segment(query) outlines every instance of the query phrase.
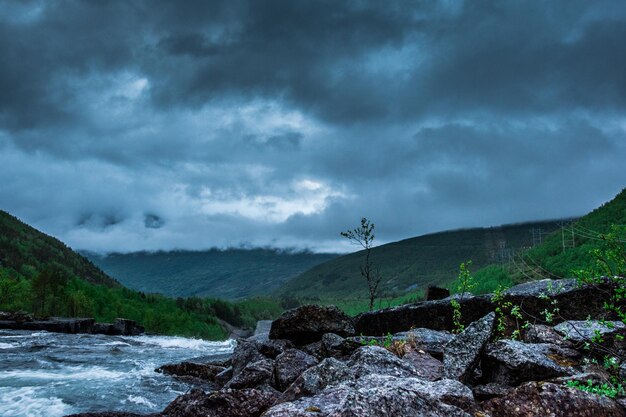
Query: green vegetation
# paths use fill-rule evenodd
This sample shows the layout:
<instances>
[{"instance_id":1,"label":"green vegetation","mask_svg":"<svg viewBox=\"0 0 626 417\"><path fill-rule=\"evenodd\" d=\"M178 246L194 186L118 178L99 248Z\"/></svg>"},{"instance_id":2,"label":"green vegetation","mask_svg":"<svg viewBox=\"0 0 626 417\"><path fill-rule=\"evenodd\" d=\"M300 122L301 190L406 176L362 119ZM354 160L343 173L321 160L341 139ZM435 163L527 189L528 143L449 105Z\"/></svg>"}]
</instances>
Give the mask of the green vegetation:
<instances>
[{"instance_id":1,"label":"green vegetation","mask_svg":"<svg viewBox=\"0 0 626 417\"><path fill-rule=\"evenodd\" d=\"M392 299L402 295L409 291L421 290L430 285L451 285L457 275L459 263L472 258L477 284L476 292L490 292L503 283L515 283L510 276L504 274L509 253L532 245L531 229L558 230L558 221L528 223L487 228L478 228L444 232L426 235L374 247L371 251L371 261L380 268L380 272L384 278L381 282L378 296L384 299ZM288 294L294 297L322 302L328 300L366 298L368 294L367 287L362 285L363 279L360 272L364 251L354 253L339 257L316 266L288 282L277 291L278 294ZM483 272L482 268L487 266L491 267Z\"/></svg>"},{"instance_id":2,"label":"green vegetation","mask_svg":"<svg viewBox=\"0 0 626 417\"><path fill-rule=\"evenodd\" d=\"M622 385L618 384L614 385L609 383L595 383L590 379L585 383L578 381L567 381L566 385L571 388L575 388L580 390L598 395L605 396L611 398L615 398L618 396L622 396L626 395L626 391Z\"/></svg>"},{"instance_id":3,"label":"green vegetation","mask_svg":"<svg viewBox=\"0 0 626 417\"><path fill-rule=\"evenodd\" d=\"M550 277L557 278L574 276L574 271L594 269L597 263L593 252L603 242L603 236L611 233L612 225L626 225L626 189L624 189L611 201L594 210L576 221L565 225L543 239L543 243L514 257L510 265L510 276L513 281L528 280Z\"/></svg>"},{"instance_id":4,"label":"green vegetation","mask_svg":"<svg viewBox=\"0 0 626 417\"><path fill-rule=\"evenodd\" d=\"M214 297L233 300L266 295L270 294L290 279L314 266L334 258L336 254L316 254L309 252L294 252L271 249L230 249L224 250L212 249L203 251L175 251L141 252L122 254L115 253L104 256L87 252L81 253L107 273L129 288L146 292L155 292L174 297Z\"/></svg>"},{"instance_id":5,"label":"green vegetation","mask_svg":"<svg viewBox=\"0 0 626 417\"><path fill-rule=\"evenodd\" d=\"M253 327L258 319L273 319L282 312L282 308L277 301L260 298L247 300L236 303L213 299L187 298L174 299L155 294L147 294L125 288L105 274L87 260L67 247L59 241L36 230L4 212L0 212L0 311L25 311L34 313L38 317L60 316L93 317L98 321L110 322L119 317L135 320L146 327L147 331L161 334L200 337L208 339L224 339L228 335L220 323L220 319L236 326Z\"/></svg>"}]
</instances>

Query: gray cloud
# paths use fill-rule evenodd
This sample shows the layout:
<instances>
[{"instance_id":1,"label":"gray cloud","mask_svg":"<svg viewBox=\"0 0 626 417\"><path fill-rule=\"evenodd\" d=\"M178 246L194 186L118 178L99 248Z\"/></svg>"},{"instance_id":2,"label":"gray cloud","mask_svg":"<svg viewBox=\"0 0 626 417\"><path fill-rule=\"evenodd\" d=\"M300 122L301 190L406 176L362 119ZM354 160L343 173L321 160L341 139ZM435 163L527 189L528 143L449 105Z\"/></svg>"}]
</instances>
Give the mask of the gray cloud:
<instances>
[{"instance_id":1,"label":"gray cloud","mask_svg":"<svg viewBox=\"0 0 626 417\"><path fill-rule=\"evenodd\" d=\"M102 251L250 245L347 249L337 235L364 215L375 220L385 241L443 229L579 215L612 197L626 184L622 166L626 151L626 55L622 53L626 30L626 6L618 0L535 3L471 1L422 2L326 1L132 2L59 2L53 1L3 1L0 9L0 204L4 208L76 247Z\"/></svg>"}]
</instances>

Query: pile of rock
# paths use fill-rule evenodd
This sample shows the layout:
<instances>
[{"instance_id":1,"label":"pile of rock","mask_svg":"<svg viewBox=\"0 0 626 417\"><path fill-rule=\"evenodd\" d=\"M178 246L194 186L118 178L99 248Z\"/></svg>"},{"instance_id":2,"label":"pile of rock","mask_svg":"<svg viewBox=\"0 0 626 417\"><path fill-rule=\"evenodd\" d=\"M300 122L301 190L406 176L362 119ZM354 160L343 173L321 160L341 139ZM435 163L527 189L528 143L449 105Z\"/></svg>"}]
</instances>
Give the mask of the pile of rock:
<instances>
[{"instance_id":1,"label":"pile of rock","mask_svg":"<svg viewBox=\"0 0 626 417\"><path fill-rule=\"evenodd\" d=\"M566 381L606 380L606 374L581 360L585 335L602 333L606 348L621 349L626 328L620 322L608 327L593 321L580 321L581 316L600 318L601 293L591 288L580 288L567 282L543 282L514 287L505 296L522 304L530 316L550 299L558 297L562 313L561 323L553 327L538 323L525 330L523 340L496 339L494 332L496 317L489 297L473 297L463 301L464 316L475 318L462 333L455 335L449 333L446 299L363 314L353 320L334 307L306 306L288 312L272 323L268 338L256 337L239 340L231 359L218 364L184 364L161 368L165 372L199 379L212 384L210 389L197 388L177 398L159 415L168 417L215 416L225 417L254 416L274 417L299 416L339 417L344 416L521 416L626 416L622 399L615 400L567 387ZM396 333L382 338L386 328ZM414 329L415 321L422 325Z\"/></svg>"}]
</instances>

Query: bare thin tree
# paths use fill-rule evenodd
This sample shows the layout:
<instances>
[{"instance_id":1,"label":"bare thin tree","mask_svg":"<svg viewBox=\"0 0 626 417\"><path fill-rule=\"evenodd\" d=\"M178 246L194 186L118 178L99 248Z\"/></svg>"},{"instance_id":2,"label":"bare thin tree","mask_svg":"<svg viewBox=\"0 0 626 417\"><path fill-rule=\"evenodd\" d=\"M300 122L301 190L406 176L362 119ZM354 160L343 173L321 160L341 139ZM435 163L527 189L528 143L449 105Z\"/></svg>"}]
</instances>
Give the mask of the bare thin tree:
<instances>
[{"instance_id":1,"label":"bare thin tree","mask_svg":"<svg viewBox=\"0 0 626 417\"><path fill-rule=\"evenodd\" d=\"M360 226L351 230L341 232L341 236L362 247L365 251L365 258L363 263L360 267L360 273L367 282L369 294L369 309L373 310L375 300L378 294L378 288L382 278L379 268L374 266L371 260L371 251L375 237L374 231L375 225L366 218L362 217Z\"/></svg>"}]
</instances>

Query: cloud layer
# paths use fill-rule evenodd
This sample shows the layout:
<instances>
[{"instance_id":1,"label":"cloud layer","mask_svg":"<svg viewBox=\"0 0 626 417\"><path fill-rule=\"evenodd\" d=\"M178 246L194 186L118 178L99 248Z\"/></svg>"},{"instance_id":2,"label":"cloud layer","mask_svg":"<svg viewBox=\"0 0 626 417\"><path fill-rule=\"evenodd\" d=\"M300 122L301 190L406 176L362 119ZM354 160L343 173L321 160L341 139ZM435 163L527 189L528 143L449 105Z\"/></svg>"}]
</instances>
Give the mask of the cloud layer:
<instances>
[{"instance_id":1,"label":"cloud layer","mask_svg":"<svg viewBox=\"0 0 626 417\"><path fill-rule=\"evenodd\" d=\"M318 1L112 2L14 1L0 3L0 207L81 249L119 251L264 245L332 250L349 249L337 234L367 216L377 224L379 239L388 241L444 229L579 215L609 199L626 185L623 163L626 156L626 5L621 1L497 2L452 0L437 2Z\"/></svg>"}]
</instances>

